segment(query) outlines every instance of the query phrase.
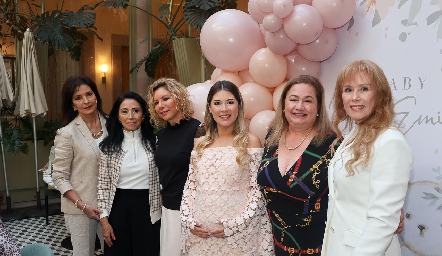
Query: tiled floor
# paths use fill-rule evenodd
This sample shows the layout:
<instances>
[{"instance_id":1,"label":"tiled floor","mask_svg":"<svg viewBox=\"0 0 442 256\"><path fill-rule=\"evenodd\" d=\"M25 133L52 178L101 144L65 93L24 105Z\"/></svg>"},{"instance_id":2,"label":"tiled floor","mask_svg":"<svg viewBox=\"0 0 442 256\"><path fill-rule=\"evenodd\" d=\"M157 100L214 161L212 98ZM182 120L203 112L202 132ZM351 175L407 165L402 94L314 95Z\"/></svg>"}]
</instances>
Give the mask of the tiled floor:
<instances>
[{"instance_id":1,"label":"tiled floor","mask_svg":"<svg viewBox=\"0 0 442 256\"><path fill-rule=\"evenodd\" d=\"M72 251L62 247L60 242L69 235L64 224L64 218L62 214L57 215L53 215L49 217L49 225L46 225L44 217L30 218L19 220L12 220L5 222L6 226L10 229L13 235L18 241L20 248L28 244L37 243L43 243L49 246L53 251L55 256L63 256L72 255ZM96 255L101 255L101 250L96 251Z\"/></svg>"}]
</instances>

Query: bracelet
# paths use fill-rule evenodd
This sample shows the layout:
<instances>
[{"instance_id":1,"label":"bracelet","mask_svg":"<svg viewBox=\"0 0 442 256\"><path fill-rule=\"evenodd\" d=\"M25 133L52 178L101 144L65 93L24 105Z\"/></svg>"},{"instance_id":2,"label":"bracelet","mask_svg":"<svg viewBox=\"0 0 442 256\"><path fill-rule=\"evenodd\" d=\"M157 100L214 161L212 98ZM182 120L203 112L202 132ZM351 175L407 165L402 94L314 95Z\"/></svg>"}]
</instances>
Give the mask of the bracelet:
<instances>
[{"instance_id":1,"label":"bracelet","mask_svg":"<svg viewBox=\"0 0 442 256\"><path fill-rule=\"evenodd\" d=\"M81 211L84 212L85 208L86 208L87 204L85 203Z\"/></svg>"},{"instance_id":2,"label":"bracelet","mask_svg":"<svg viewBox=\"0 0 442 256\"><path fill-rule=\"evenodd\" d=\"M82 200L81 199L77 199L74 204L76 208L78 208L77 204L79 203L77 202Z\"/></svg>"}]
</instances>

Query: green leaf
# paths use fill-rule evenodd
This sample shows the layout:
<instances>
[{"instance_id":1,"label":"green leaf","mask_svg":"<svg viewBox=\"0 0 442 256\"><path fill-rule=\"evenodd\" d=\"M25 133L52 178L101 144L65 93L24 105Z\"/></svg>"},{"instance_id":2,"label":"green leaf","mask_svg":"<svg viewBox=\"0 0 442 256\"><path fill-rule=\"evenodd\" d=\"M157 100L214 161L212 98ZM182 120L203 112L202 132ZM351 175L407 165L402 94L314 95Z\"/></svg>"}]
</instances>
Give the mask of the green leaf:
<instances>
[{"instance_id":1,"label":"green leaf","mask_svg":"<svg viewBox=\"0 0 442 256\"><path fill-rule=\"evenodd\" d=\"M222 2L222 0L191 0L186 3L187 5L196 7L204 10L208 10L216 6Z\"/></svg>"},{"instance_id":2,"label":"green leaf","mask_svg":"<svg viewBox=\"0 0 442 256\"><path fill-rule=\"evenodd\" d=\"M163 54L165 49L166 44L165 42L161 42L154 46L148 55L146 60L145 63L145 71L147 75L151 78L155 78L156 69L158 62L160 58Z\"/></svg>"},{"instance_id":3,"label":"green leaf","mask_svg":"<svg viewBox=\"0 0 442 256\"><path fill-rule=\"evenodd\" d=\"M92 12L86 11L79 9L76 14L72 11L70 11L64 14L65 17L64 17L63 21L64 25L71 27L82 28L87 28L94 25L95 23L96 14Z\"/></svg>"},{"instance_id":4,"label":"green leaf","mask_svg":"<svg viewBox=\"0 0 442 256\"><path fill-rule=\"evenodd\" d=\"M221 0L218 4L206 10L201 8L196 5L192 5L191 2L186 3L183 10L185 19L189 24L192 27L200 31L205 22L210 16L219 11L227 9L235 9L237 6L236 0Z\"/></svg>"},{"instance_id":5,"label":"green leaf","mask_svg":"<svg viewBox=\"0 0 442 256\"><path fill-rule=\"evenodd\" d=\"M164 12L169 10L170 4L164 4L162 5L158 8L159 13L160 12Z\"/></svg>"}]
</instances>

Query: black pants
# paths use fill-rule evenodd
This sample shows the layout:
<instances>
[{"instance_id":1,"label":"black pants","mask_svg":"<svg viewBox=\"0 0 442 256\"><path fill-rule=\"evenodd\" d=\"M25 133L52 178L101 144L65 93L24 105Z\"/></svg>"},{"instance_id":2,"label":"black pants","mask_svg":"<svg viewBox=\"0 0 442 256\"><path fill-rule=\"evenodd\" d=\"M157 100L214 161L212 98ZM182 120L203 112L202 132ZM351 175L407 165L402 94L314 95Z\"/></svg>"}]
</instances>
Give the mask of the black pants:
<instances>
[{"instance_id":1,"label":"black pants","mask_svg":"<svg viewBox=\"0 0 442 256\"><path fill-rule=\"evenodd\" d=\"M114 199L111 212L109 218L109 222L113 229L116 240L112 241L113 245L109 248L105 242L104 254L107 256L145 256L150 255L155 256L159 255L160 242L160 220L153 224L151 223L150 216L149 194L148 190L117 189Z\"/></svg>"}]
</instances>

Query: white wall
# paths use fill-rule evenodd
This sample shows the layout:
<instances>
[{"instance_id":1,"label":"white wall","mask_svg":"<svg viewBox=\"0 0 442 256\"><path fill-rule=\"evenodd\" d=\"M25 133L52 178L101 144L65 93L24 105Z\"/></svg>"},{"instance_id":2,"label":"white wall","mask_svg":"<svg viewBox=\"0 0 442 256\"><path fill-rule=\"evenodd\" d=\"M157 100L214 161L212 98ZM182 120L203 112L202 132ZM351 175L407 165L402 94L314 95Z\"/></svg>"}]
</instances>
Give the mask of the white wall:
<instances>
[{"instance_id":1,"label":"white wall","mask_svg":"<svg viewBox=\"0 0 442 256\"><path fill-rule=\"evenodd\" d=\"M347 31L348 24L338 30L338 47L333 56L322 64L322 71L321 78L326 88L327 102L330 102L337 74L344 65L353 60L366 58L374 61L383 68L390 82L396 104L397 120L402 123L405 135L413 151L414 157L414 166L404 209L406 214L405 229L401 235L402 243L402 255L442 255L442 113L442 0L379 0L369 8L366 4L371 0L357 0L357 8L354 18L354 25ZM428 25L426 20L431 21L438 18L434 23Z\"/></svg>"}]
</instances>

